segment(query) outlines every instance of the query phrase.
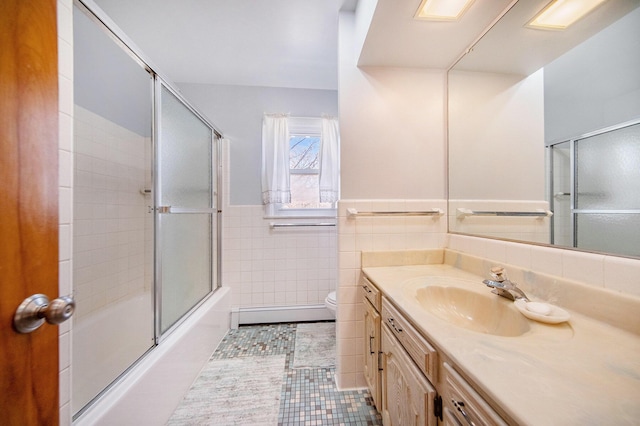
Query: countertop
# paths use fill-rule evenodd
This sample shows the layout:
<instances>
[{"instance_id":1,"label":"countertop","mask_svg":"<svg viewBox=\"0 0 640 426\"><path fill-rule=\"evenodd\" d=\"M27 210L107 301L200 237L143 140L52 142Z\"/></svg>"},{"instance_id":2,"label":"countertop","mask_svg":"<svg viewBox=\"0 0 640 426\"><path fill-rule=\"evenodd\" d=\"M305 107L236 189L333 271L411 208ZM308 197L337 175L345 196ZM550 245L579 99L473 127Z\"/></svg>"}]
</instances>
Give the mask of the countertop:
<instances>
[{"instance_id":1,"label":"countertop","mask_svg":"<svg viewBox=\"0 0 640 426\"><path fill-rule=\"evenodd\" d=\"M401 310L434 345L455 363L457 369L477 385L484 394L520 425L640 425L640 336L570 310L571 319L565 323L551 325L529 320L531 329L521 336L511 337L496 336L468 330L441 319L422 308L414 295L417 288L427 285L447 285L447 279L455 286L461 286L473 291L490 293L490 289L482 284L482 277L446 264L364 267L363 272L397 308ZM512 301L496 296L503 303L510 304L509 309L516 309Z\"/></svg>"}]
</instances>

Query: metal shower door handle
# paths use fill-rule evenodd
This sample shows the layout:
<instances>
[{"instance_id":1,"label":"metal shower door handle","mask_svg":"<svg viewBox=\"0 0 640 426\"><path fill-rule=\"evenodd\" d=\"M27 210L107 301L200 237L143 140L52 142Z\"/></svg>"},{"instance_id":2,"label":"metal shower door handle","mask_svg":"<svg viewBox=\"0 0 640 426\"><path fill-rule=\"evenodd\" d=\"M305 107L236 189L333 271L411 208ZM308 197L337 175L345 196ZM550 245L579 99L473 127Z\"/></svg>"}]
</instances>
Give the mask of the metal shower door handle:
<instances>
[{"instance_id":1,"label":"metal shower door handle","mask_svg":"<svg viewBox=\"0 0 640 426\"><path fill-rule=\"evenodd\" d=\"M70 296L62 296L50 302L47 296L43 294L35 294L25 299L18 308L14 316L14 328L20 333L24 334L32 332L41 326L45 320L50 324L57 325L69 319L73 314L75 310L75 300Z\"/></svg>"}]
</instances>

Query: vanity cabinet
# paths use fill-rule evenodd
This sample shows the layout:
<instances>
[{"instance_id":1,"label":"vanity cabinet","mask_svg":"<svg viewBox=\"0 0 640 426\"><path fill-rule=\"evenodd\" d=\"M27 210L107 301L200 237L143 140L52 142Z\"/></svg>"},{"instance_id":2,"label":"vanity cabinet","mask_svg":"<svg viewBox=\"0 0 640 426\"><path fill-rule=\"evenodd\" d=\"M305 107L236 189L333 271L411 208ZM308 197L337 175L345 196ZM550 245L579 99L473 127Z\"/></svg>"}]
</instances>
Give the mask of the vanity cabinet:
<instances>
[{"instance_id":1,"label":"vanity cabinet","mask_svg":"<svg viewBox=\"0 0 640 426\"><path fill-rule=\"evenodd\" d=\"M381 413L384 425L471 426L503 426L508 425L455 369L449 357L439 355L438 351L382 293L375 285L363 276L362 282L364 311L364 375L376 407Z\"/></svg>"},{"instance_id":2,"label":"vanity cabinet","mask_svg":"<svg viewBox=\"0 0 640 426\"><path fill-rule=\"evenodd\" d=\"M384 425L438 425L439 408L436 389L433 383L437 383L438 369L437 352L434 347L427 342L408 321L386 298L382 297L382 355L381 385L382 389L382 416Z\"/></svg>"},{"instance_id":3,"label":"vanity cabinet","mask_svg":"<svg viewBox=\"0 0 640 426\"><path fill-rule=\"evenodd\" d=\"M363 301L364 309L364 326L365 330L364 341L364 374L366 382L372 396L375 406L381 410L381 398L379 366L381 351L380 321L381 317L377 309L373 306L369 300L365 297Z\"/></svg>"},{"instance_id":4,"label":"vanity cabinet","mask_svg":"<svg viewBox=\"0 0 640 426\"><path fill-rule=\"evenodd\" d=\"M436 390L415 365L388 327L382 327L382 348L383 354L382 381L382 408L381 413L384 425L437 425L438 421L434 411L434 406L436 395Z\"/></svg>"},{"instance_id":5,"label":"vanity cabinet","mask_svg":"<svg viewBox=\"0 0 640 426\"><path fill-rule=\"evenodd\" d=\"M378 288L364 277L362 278L364 322L365 331L364 340L364 372L365 380L372 396L376 408L381 411L381 378L380 374L381 346L381 317L380 313L381 309L381 293Z\"/></svg>"},{"instance_id":6,"label":"vanity cabinet","mask_svg":"<svg viewBox=\"0 0 640 426\"><path fill-rule=\"evenodd\" d=\"M445 410L449 419L449 424L446 420L443 424L459 425L485 425L506 426L507 424L502 419L489 405L466 381L448 362L442 362L443 370L445 377L445 383L443 395Z\"/></svg>"}]
</instances>

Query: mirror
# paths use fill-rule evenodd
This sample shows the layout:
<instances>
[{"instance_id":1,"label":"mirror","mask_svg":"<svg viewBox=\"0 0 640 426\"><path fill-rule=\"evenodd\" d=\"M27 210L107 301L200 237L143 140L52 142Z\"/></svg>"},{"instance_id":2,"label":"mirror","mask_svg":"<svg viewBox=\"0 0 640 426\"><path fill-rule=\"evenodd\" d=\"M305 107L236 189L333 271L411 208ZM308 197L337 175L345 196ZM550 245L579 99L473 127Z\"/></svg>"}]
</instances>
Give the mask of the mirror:
<instances>
[{"instance_id":1,"label":"mirror","mask_svg":"<svg viewBox=\"0 0 640 426\"><path fill-rule=\"evenodd\" d=\"M527 24L550 0L520 0L514 4L448 72L449 192L449 232L558 246L640 258L640 7L640 0L609 0L563 31L527 28Z\"/></svg>"}]
</instances>

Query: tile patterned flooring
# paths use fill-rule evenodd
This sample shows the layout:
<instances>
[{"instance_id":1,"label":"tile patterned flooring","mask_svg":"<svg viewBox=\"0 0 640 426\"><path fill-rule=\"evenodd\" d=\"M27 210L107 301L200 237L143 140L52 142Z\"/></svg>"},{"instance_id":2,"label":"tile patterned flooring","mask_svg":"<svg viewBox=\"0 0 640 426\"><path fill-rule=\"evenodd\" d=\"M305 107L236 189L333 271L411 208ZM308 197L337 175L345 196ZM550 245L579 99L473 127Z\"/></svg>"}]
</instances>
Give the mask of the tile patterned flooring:
<instances>
[{"instance_id":1,"label":"tile patterned flooring","mask_svg":"<svg viewBox=\"0 0 640 426\"><path fill-rule=\"evenodd\" d=\"M338 391L335 385L335 368L315 368L293 369L296 334L296 323L242 326L236 330L232 330L226 335L213 355L211 359L225 359L239 357L256 357L286 354L283 385L281 394L278 421L278 426L315 425L382 425L381 418L374 406L368 390Z\"/></svg>"}]
</instances>

